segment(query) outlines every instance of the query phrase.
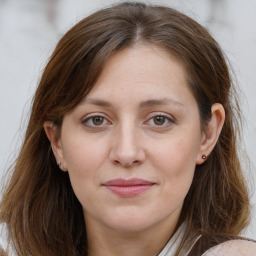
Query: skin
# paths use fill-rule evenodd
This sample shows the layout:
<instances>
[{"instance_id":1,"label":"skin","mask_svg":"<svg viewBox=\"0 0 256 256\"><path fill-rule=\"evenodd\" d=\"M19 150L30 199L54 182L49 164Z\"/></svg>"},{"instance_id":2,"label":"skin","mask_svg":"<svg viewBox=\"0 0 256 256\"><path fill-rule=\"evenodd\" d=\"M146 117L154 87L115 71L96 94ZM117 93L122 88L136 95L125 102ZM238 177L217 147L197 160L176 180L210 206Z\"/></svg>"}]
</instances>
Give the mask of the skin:
<instances>
[{"instance_id":1,"label":"skin","mask_svg":"<svg viewBox=\"0 0 256 256\"><path fill-rule=\"evenodd\" d=\"M225 116L223 108L220 104L213 104L212 109L212 117L205 131L201 131L198 107L197 103L188 86L183 65L174 57L164 50L151 45L138 44L133 47L127 48L117 53L110 58L97 82L91 91L81 103L73 110L65 115L61 129L61 136L51 122L45 122L44 127L51 144L57 162L61 161L64 171L68 171L74 191L83 207L88 237L89 255L154 255L160 252L175 231L184 200L192 182L196 165L204 162L202 155L209 155L217 140L223 124ZM151 188L136 196L124 197L115 194L104 186L107 181L119 178L127 179L134 178L139 178L155 183Z\"/></svg>"}]
</instances>

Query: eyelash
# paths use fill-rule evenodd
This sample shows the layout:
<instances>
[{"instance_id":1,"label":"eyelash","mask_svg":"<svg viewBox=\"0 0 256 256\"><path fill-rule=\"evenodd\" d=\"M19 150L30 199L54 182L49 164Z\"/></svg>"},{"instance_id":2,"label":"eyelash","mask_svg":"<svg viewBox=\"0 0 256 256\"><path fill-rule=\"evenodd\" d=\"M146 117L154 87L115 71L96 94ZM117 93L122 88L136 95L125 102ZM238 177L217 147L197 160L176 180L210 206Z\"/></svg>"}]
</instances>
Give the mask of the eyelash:
<instances>
[{"instance_id":1,"label":"eyelash","mask_svg":"<svg viewBox=\"0 0 256 256\"><path fill-rule=\"evenodd\" d=\"M169 116L161 114L154 114L145 122L142 124L148 124L153 127L160 128L168 128L170 125L175 124L175 119ZM92 115L94 116L90 116L82 120L82 123L87 127L92 129L97 128L102 128L107 125L111 125L113 123L109 121L108 120L108 119L101 115ZM155 118L164 118L164 123L162 124L156 124L154 121ZM95 118L100 118L102 121L102 123L98 125L93 124L93 120L97 119ZM150 124L151 119L154 123L155 124ZM90 123L92 124L89 124Z\"/></svg>"},{"instance_id":2,"label":"eyelash","mask_svg":"<svg viewBox=\"0 0 256 256\"><path fill-rule=\"evenodd\" d=\"M175 123L175 120L169 116L162 114L157 114L153 115L150 119L147 119L149 120L145 122L148 123L152 120L154 123L155 124L149 124L151 125L158 128L167 128L171 125ZM162 124L157 124L154 122L155 120L153 119L158 118L160 117L160 118L164 118L164 123Z\"/></svg>"},{"instance_id":3,"label":"eyelash","mask_svg":"<svg viewBox=\"0 0 256 256\"><path fill-rule=\"evenodd\" d=\"M96 125L92 123L90 125L89 122L93 122L93 119L99 118L103 119L103 121L104 123L107 122L111 124L111 122L107 120L108 119L101 115L92 115L94 116L90 116L86 118L83 121L82 119L82 123L86 126L90 128L99 128L105 125L105 124L102 124Z\"/></svg>"}]
</instances>

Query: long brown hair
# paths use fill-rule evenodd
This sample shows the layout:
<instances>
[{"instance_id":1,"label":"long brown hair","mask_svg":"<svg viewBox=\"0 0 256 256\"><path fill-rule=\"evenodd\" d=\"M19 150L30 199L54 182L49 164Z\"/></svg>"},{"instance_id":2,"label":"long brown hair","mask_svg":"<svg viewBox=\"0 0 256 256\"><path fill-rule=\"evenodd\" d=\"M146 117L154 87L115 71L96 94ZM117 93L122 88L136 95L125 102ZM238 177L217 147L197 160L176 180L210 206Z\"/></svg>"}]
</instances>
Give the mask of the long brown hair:
<instances>
[{"instance_id":1,"label":"long brown hair","mask_svg":"<svg viewBox=\"0 0 256 256\"><path fill-rule=\"evenodd\" d=\"M63 116L75 107L90 91L100 75L107 60L118 51L139 42L146 42L160 47L177 56L182 62L185 68L188 82L191 90L198 104L203 130L211 116L211 105L220 102L224 107L226 114L226 121L216 146L206 162L196 168L192 185L184 201L180 222L186 221L187 227L181 247L188 241L191 234L204 234L213 236L219 234L237 235L248 224L249 208L248 194L237 151L237 141L239 133L239 116L240 110L225 59L219 46L206 29L187 16L171 8L148 5L141 3L122 3L112 7L100 10L81 21L65 34L56 47L44 71L33 100L31 114L23 144L15 165L10 182L3 196L0 211L0 219L8 226L10 238L19 256L30 255L68 256L87 255L86 232L82 208L72 189L68 174L60 171L57 165L43 127L44 121L52 121L57 127L61 127Z\"/></svg>"}]
</instances>

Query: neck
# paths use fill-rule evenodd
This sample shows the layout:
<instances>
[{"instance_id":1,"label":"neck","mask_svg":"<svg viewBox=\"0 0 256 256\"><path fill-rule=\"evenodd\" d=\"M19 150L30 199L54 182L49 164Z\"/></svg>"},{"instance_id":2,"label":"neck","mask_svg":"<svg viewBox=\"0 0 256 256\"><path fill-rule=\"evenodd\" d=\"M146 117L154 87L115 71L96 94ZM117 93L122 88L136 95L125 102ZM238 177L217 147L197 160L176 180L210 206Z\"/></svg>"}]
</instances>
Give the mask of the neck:
<instances>
[{"instance_id":1,"label":"neck","mask_svg":"<svg viewBox=\"0 0 256 256\"><path fill-rule=\"evenodd\" d=\"M107 227L99 227L92 225L87 226L87 235L89 251L89 256L117 256L121 255L126 256L132 256L137 255L144 256L151 256L158 255L175 232L177 222L175 223L170 223L167 227L165 223L161 223L153 227L140 231L122 231L110 229Z\"/></svg>"}]
</instances>

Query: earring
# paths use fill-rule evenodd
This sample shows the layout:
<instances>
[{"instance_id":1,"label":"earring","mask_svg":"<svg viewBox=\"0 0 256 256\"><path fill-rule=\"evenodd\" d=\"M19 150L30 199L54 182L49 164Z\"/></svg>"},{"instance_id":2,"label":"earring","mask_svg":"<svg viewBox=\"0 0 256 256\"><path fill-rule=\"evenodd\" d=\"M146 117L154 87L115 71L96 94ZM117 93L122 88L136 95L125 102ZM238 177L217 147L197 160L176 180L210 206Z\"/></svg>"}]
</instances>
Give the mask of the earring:
<instances>
[{"instance_id":1,"label":"earring","mask_svg":"<svg viewBox=\"0 0 256 256\"><path fill-rule=\"evenodd\" d=\"M204 153L202 156L202 159L206 160L207 158L207 157Z\"/></svg>"},{"instance_id":2,"label":"earring","mask_svg":"<svg viewBox=\"0 0 256 256\"><path fill-rule=\"evenodd\" d=\"M59 161L58 165L61 170L64 168L61 162Z\"/></svg>"}]
</instances>

